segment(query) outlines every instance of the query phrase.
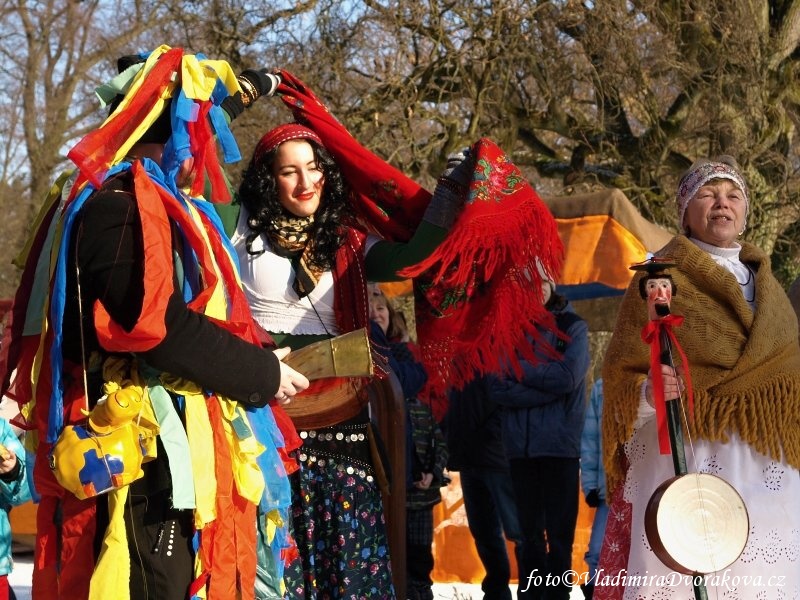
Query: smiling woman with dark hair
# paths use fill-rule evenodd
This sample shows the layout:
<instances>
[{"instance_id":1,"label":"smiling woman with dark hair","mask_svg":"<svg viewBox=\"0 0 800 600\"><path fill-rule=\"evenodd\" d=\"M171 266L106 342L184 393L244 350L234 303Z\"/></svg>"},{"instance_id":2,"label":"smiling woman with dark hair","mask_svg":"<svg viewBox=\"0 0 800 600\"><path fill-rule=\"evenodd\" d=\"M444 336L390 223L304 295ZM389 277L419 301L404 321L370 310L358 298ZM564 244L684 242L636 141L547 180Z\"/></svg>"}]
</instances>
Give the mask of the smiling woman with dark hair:
<instances>
[{"instance_id":1,"label":"smiling woman with dark hair","mask_svg":"<svg viewBox=\"0 0 800 600\"><path fill-rule=\"evenodd\" d=\"M421 223L408 243L389 242L367 232L355 216L350 191L337 164L315 131L297 123L286 123L266 133L258 143L239 188L240 211L232 241L238 255L243 287L256 322L279 344L297 349L316 341L369 326L368 281L397 280L399 271L422 260L441 242L460 209L473 165L462 157L437 188ZM300 598L347 597L392 598L394 593L380 490L370 447L366 389L345 378L336 389L313 385L294 402L310 402L333 392L353 397L348 408L332 426L299 430L303 445L296 457L302 467L293 476L293 532L300 556L286 570L287 595Z\"/></svg>"}]
</instances>

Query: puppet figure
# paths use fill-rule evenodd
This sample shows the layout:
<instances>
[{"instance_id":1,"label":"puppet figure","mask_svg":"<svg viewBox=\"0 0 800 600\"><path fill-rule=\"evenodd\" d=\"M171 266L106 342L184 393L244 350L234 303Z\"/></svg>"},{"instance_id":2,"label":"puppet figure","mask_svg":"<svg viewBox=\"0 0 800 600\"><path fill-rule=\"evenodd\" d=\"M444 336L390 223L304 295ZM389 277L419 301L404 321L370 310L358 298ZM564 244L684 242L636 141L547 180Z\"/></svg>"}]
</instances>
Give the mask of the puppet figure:
<instances>
[{"instance_id":1,"label":"puppet figure","mask_svg":"<svg viewBox=\"0 0 800 600\"><path fill-rule=\"evenodd\" d=\"M651 273L641 279L639 283L640 293L643 299L647 300L648 312L648 316L650 321L660 319L670 314L670 305L673 295L677 292L677 288L671 276L659 270ZM660 270L664 268L660 265L658 265Z\"/></svg>"}]
</instances>

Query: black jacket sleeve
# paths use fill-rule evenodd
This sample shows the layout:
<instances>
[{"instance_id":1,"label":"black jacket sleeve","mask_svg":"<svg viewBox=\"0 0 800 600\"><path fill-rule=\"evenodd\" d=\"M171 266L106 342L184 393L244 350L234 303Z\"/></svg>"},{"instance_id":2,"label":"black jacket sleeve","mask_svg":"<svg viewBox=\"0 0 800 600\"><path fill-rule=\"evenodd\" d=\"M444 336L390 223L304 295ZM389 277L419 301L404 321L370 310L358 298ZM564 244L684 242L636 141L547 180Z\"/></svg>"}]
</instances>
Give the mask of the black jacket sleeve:
<instances>
[{"instance_id":1,"label":"black jacket sleeve","mask_svg":"<svg viewBox=\"0 0 800 600\"><path fill-rule=\"evenodd\" d=\"M159 370L188 379L207 389L254 406L265 406L278 390L280 379L280 363L272 352L242 340L202 315L189 309L184 302L176 279L165 312L166 334L163 340L141 356L150 365ZM141 314L143 301L143 265L144 255L141 225L134 198L125 185L118 182L98 192L83 208L76 235L76 255L80 267L84 311L91 307L95 299L101 302L113 320L130 332Z\"/></svg>"}]
</instances>

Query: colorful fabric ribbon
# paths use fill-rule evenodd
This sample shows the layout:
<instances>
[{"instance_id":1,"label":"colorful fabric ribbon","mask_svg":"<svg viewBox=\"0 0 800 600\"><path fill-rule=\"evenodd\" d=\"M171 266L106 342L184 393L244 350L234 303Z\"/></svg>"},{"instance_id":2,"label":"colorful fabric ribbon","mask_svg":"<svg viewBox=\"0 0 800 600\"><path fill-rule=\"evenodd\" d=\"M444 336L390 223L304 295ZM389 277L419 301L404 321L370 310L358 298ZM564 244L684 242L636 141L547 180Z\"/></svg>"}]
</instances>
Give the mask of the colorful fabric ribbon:
<instances>
[{"instance_id":1,"label":"colorful fabric ribbon","mask_svg":"<svg viewBox=\"0 0 800 600\"><path fill-rule=\"evenodd\" d=\"M650 368L653 385L653 395L656 413L659 446L661 454L670 454L671 446L666 413L666 403L664 395L664 383L661 368L662 343L662 332L670 342L672 348L676 349L681 359L686 382L689 414L690 418L693 418L694 410L694 404L690 372L687 358L672 329L681 325L685 319L681 316L670 314L662 318L649 321L642 331L641 336L643 341L650 346Z\"/></svg>"}]
</instances>

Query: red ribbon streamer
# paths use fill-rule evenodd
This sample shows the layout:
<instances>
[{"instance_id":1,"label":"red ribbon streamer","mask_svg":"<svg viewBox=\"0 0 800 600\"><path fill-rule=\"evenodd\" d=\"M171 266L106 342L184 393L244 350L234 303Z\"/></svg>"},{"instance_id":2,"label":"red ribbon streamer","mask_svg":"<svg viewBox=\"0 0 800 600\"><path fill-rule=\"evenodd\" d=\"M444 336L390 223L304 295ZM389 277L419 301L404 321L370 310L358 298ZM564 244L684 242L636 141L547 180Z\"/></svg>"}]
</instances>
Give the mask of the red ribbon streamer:
<instances>
[{"instance_id":1,"label":"red ribbon streamer","mask_svg":"<svg viewBox=\"0 0 800 600\"><path fill-rule=\"evenodd\" d=\"M662 318L651 320L642 330L641 336L644 342L650 346L650 367L653 384L653 395L656 412L658 437L661 454L670 454L671 447L666 415L666 407L664 395L664 386L661 368L661 331L665 332L673 347L677 350L684 368L690 418L693 418L694 405L691 379L686 356L671 328L679 326L683 323L684 317L670 314Z\"/></svg>"}]
</instances>

